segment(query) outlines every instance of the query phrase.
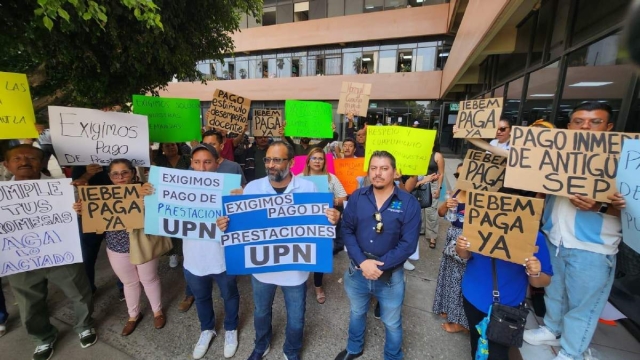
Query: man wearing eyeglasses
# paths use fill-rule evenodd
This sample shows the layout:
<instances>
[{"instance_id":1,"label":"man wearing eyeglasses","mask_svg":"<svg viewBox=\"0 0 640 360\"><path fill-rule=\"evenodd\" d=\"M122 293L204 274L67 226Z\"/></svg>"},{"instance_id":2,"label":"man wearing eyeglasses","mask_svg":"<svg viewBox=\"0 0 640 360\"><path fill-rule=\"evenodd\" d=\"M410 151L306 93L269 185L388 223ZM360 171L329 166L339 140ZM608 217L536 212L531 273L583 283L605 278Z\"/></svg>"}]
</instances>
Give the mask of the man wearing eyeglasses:
<instances>
[{"instance_id":1,"label":"man wearing eyeglasses","mask_svg":"<svg viewBox=\"0 0 640 360\"><path fill-rule=\"evenodd\" d=\"M570 197L547 195L541 229L546 235L554 273L549 286L545 288L546 314L544 318L545 325L537 329L524 331L524 340L533 345L562 346L555 360L583 359L583 355L587 350L612 287L616 265L616 255L622 235L621 229L620 208L624 206L624 200L619 193L608 197L613 206L598 202L585 196L577 195ZM612 110L609 105L598 102L588 102L579 105L572 110L568 130L583 131L610 131L614 125L611 118Z\"/></svg>"},{"instance_id":2,"label":"man wearing eyeglasses","mask_svg":"<svg viewBox=\"0 0 640 360\"><path fill-rule=\"evenodd\" d=\"M270 343L272 335L272 307L276 289L279 285L283 292L287 314L286 334L283 350L286 360L299 360L303 342L303 334L306 303L306 282L309 277L309 271L283 271L257 274L252 274L252 282L254 306L254 324L256 335L254 349L248 360L260 360L270 351ZM304 193L317 192L315 184L299 177L294 177L290 170L293 165L294 151L290 145L282 141L274 141L267 149L266 156L263 161L267 170L267 176L250 182L244 189L244 195L271 195L291 193ZM327 209L325 213L331 224L336 224L341 214L335 209ZM223 215L217 219L217 227L224 232L228 228L229 218Z\"/></svg>"},{"instance_id":3,"label":"man wearing eyeglasses","mask_svg":"<svg viewBox=\"0 0 640 360\"><path fill-rule=\"evenodd\" d=\"M381 308L381 319L385 326L384 360L396 360L403 359L402 344L402 318L401 314L405 288L403 264L416 251L420 229L420 205L412 195L400 189L395 185L396 165L393 155L385 151L374 151L369 162L368 177L372 185L356 190L351 196L343 215L342 226L342 236L352 263L344 276L344 286L351 303L347 348L337 355L336 360L350 360L360 357L363 353L367 311L372 295L377 298Z\"/></svg>"},{"instance_id":4,"label":"man wearing eyeglasses","mask_svg":"<svg viewBox=\"0 0 640 360\"><path fill-rule=\"evenodd\" d=\"M92 317L93 309L93 298L88 280L81 263L70 264L38 269L14 274L8 277L18 305L22 321L27 333L33 337L38 344L34 352L33 359L38 360L50 359L53 354L58 331L50 322L47 306L47 283L52 283L59 287L68 298L73 301L76 320L74 329L79 335L82 349L89 347L97 342L97 335L95 331ZM44 151L29 145L18 145L6 151L4 165L14 175L11 181L17 181L47 179L52 179L41 173Z\"/></svg>"}]
</instances>

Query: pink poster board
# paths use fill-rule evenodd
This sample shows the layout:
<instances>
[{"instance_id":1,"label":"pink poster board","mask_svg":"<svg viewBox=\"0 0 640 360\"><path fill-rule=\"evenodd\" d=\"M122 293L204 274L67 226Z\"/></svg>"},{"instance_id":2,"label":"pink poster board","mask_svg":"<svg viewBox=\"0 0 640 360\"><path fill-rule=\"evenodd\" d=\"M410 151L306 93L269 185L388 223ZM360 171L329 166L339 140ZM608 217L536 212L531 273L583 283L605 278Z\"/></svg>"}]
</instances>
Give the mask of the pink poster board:
<instances>
[{"instance_id":1,"label":"pink poster board","mask_svg":"<svg viewBox=\"0 0 640 360\"><path fill-rule=\"evenodd\" d=\"M294 157L294 164L291 170L294 175L297 175L302 173L306 164L307 155L302 155ZM326 159L327 169L330 174L335 174L334 165L334 157L330 154L326 154Z\"/></svg>"}]
</instances>

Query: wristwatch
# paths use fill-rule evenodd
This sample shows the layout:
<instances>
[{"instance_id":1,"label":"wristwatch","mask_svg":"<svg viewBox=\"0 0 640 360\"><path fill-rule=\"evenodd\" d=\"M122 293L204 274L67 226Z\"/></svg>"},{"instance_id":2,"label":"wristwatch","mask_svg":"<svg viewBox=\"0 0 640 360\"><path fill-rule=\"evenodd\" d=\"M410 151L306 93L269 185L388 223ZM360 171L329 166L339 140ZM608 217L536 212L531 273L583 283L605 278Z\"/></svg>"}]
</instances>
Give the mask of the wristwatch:
<instances>
[{"instance_id":1,"label":"wristwatch","mask_svg":"<svg viewBox=\"0 0 640 360\"><path fill-rule=\"evenodd\" d=\"M600 213L605 214L607 212L609 205L608 203L601 203L601 205L598 211Z\"/></svg>"}]
</instances>

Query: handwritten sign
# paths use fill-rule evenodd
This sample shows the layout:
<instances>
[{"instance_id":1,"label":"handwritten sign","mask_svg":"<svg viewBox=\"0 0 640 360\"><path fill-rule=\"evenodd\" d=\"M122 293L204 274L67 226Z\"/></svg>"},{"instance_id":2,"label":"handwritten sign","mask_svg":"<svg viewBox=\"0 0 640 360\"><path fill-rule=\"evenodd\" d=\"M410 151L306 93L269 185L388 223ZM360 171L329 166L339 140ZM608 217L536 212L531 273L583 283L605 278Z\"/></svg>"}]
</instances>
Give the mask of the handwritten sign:
<instances>
[{"instance_id":1,"label":"handwritten sign","mask_svg":"<svg viewBox=\"0 0 640 360\"><path fill-rule=\"evenodd\" d=\"M498 191L503 185L507 159L504 157L474 150L469 150L465 157L456 186L457 189L466 190Z\"/></svg>"},{"instance_id":2,"label":"handwritten sign","mask_svg":"<svg viewBox=\"0 0 640 360\"><path fill-rule=\"evenodd\" d=\"M149 141L162 143L171 142L185 142L195 140L202 140L201 134L200 103L199 99L165 98L137 95L133 95L133 113L148 116L149 136Z\"/></svg>"},{"instance_id":3,"label":"handwritten sign","mask_svg":"<svg viewBox=\"0 0 640 360\"><path fill-rule=\"evenodd\" d=\"M144 204L143 199L140 193L141 189L141 185L108 185L104 186L79 186L79 196L82 202L82 228L84 233L102 233L105 231L128 230L144 228Z\"/></svg>"},{"instance_id":4,"label":"handwritten sign","mask_svg":"<svg viewBox=\"0 0 640 360\"><path fill-rule=\"evenodd\" d=\"M49 106L50 131L54 148L61 166L98 164L105 166L110 164L113 159L122 158L128 159L136 166L149 166L149 131L146 116L81 108Z\"/></svg>"},{"instance_id":5,"label":"handwritten sign","mask_svg":"<svg viewBox=\"0 0 640 360\"><path fill-rule=\"evenodd\" d=\"M215 223L216 218L222 215L222 196L231 194L231 190L240 188L240 175L234 174L224 174L186 170L181 170L152 166L149 175L149 182L155 187L155 194L145 197L145 210L144 226L146 234L195 239L219 241L220 235Z\"/></svg>"},{"instance_id":6,"label":"handwritten sign","mask_svg":"<svg viewBox=\"0 0 640 360\"><path fill-rule=\"evenodd\" d=\"M499 193L472 190L467 192L467 200L465 208L465 217L463 229L463 236L467 238L471 245L469 250L473 252L519 264L525 264L525 259L530 257L537 252L536 241L541 216L545 200Z\"/></svg>"},{"instance_id":7,"label":"handwritten sign","mask_svg":"<svg viewBox=\"0 0 640 360\"><path fill-rule=\"evenodd\" d=\"M460 130L453 136L456 138L495 138L503 106L503 98L491 98L489 99L482 99L463 101L460 104L460 108L457 117L456 125Z\"/></svg>"},{"instance_id":8,"label":"handwritten sign","mask_svg":"<svg viewBox=\"0 0 640 360\"><path fill-rule=\"evenodd\" d=\"M301 155L294 157L294 163L292 167L291 166L291 171L294 175L298 175L303 173L304 169L306 166L307 155ZM334 159L332 154L325 154L325 160L327 172L335 174Z\"/></svg>"},{"instance_id":9,"label":"handwritten sign","mask_svg":"<svg viewBox=\"0 0 640 360\"><path fill-rule=\"evenodd\" d=\"M333 205L333 195L329 193L290 193L281 195L271 196L244 195L223 197L225 215L229 216L229 227L221 237L221 243L224 249L228 274L235 275L296 270L302 271L331 272L333 267L332 255L333 239L336 235L335 227L329 223L324 211Z\"/></svg>"},{"instance_id":10,"label":"handwritten sign","mask_svg":"<svg viewBox=\"0 0 640 360\"><path fill-rule=\"evenodd\" d=\"M621 214L621 218L624 242L637 252L640 253L640 179L638 175L640 174L640 140L626 140L623 145L616 181L618 192L624 197L626 204Z\"/></svg>"},{"instance_id":11,"label":"handwritten sign","mask_svg":"<svg viewBox=\"0 0 640 360\"><path fill-rule=\"evenodd\" d=\"M282 110L272 109L254 109L253 113L252 132L253 136L281 136L280 132L283 128Z\"/></svg>"},{"instance_id":12,"label":"handwritten sign","mask_svg":"<svg viewBox=\"0 0 640 360\"><path fill-rule=\"evenodd\" d=\"M623 141L630 139L640 139L640 134L632 134L611 132L578 131L542 128L513 127L511 135L510 148L504 184L508 187L567 197L578 193L600 202L609 202L607 196L615 192L615 178Z\"/></svg>"},{"instance_id":13,"label":"handwritten sign","mask_svg":"<svg viewBox=\"0 0 640 360\"><path fill-rule=\"evenodd\" d=\"M26 75L16 73L0 72L0 139L38 138L38 133L35 127L35 117L28 83Z\"/></svg>"},{"instance_id":14,"label":"handwritten sign","mask_svg":"<svg viewBox=\"0 0 640 360\"><path fill-rule=\"evenodd\" d=\"M403 175L426 175L436 136L436 131L396 126L368 126L367 133L365 151L365 162L363 165L363 171L368 171L369 160L373 152L377 150L385 150L393 154L396 160L396 165Z\"/></svg>"},{"instance_id":15,"label":"handwritten sign","mask_svg":"<svg viewBox=\"0 0 640 360\"><path fill-rule=\"evenodd\" d=\"M334 159L335 173L348 194L352 194L358 187L357 177L362 176L367 176L367 172L363 170L364 166L364 158L346 158L342 159Z\"/></svg>"},{"instance_id":16,"label":"handwritten sign","mask_svg":"<svg viewBox=\"0 0 640 360\"><path fill-rule=\"evenodd\" d=\"M371 93L371 84L356 83L348 82L343 82L342 84L337 113L340 114L347 114L352 113L357 116L362 116L366 117Z\"/></svg>"},{"instance_id":17,"label":"handwritten sign","mask_svg":"<svg viewBox=\"0 0 640 360\"><path fill-rule=\"evenodd\" d=\"M6 276L27 271L81 262L83 261L78 228L77 216L73 210L74 196L74 190L68 179L57 179L53 180L41 180L6 182L0 182L0 239L3 243L0 247L0 276Z\"/></svg>"},{"instance_id":18,"label":"handwritten sign","mask_svg":"<svg viewBox=\"0 0 640 360\"><path fill-rule=\"evenodd\" d=\"M251 100L216 88L214 92L211 106L207 113L206 118L209 126L215 128L237 134L244 133L245 127L248 123L248 118L251 102Z\"/></svg>"},{"instance_id":19,"label":"handwritten sign","mask_svg":"<svg viewBox=\"0 0 640 360\"><path fill-rule=\"evenodd\" d=\"M298 137L321 138L333 138L332 121L332 109L331 104L323 102L313 101L285 100L285 113L286 125L284 131L284 136Z\"/></svg>"}]
</instances>

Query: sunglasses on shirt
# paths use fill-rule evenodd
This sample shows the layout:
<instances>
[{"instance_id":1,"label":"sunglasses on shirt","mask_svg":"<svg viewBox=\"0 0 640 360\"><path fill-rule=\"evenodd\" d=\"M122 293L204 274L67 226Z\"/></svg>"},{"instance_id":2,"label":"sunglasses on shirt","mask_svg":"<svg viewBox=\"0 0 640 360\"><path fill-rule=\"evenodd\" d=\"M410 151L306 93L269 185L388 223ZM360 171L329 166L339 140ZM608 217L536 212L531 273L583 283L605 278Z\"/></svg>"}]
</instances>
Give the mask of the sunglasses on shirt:
<instances>
[{"instance_id":1,"label":"sunglasses on shirt","mask_svg":"<svg viewBox=\"0 0 640 360\"><path fill-rule=\"evenodd\" d=\"M376 233L380 234L383 232L383 228L382 217L379 211L373 214L373 216L374 220L378 223L375 226Z\"/></svg>"}]
</instances>

